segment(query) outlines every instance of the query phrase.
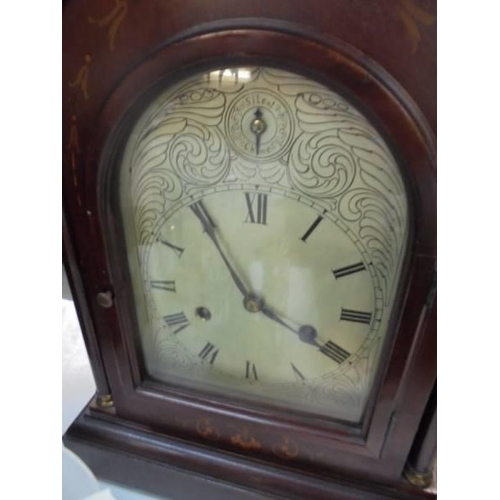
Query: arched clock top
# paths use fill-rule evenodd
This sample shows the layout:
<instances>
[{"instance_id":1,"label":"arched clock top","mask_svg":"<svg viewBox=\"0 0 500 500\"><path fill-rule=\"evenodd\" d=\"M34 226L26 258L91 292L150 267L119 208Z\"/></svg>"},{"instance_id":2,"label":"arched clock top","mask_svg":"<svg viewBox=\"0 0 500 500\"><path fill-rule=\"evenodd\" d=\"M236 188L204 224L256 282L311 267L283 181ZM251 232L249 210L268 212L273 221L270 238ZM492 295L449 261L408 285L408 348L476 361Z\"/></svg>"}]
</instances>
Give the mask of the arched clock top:
<instances>
[{"instance_id":1,"label":"arched clock top","mask_svg":"<svg viewBox=\"0 0 500 500\"><path fill-rule=\"evenodd\" d=\"M134 129L132 141L128 145L128 163L125 167L130 171L131 195L141 210L135 214L139 243L149 243L154 236L154 227L173 205L212 186L232 186L243 183L282 188L319 200L330 216L342 222L361 239L381 280L384 295L387 301L391 295L398 264L402 259L407 233L408 207L404 184L396 162L385 142L370 122L340 95L303 76L274 68L252 67L213 68L195 75L159 95ZM267 128L261 141L261 150L257 152L255 134L251 131L252 117L258 109Z\"/></svg>"},{"instance_id":2,"label":"arched clock top","mask_svg":"<svg viewBox=\"0 0 500 500\"><path fill-rule=\"evenodd\" d=\"M267 397L286 394L284 400L312 400L315 411L336 413L331 405L337 405L337 418L360 419L380 361L407 248L409 231L408 202L404 183L394 155L369 119L343 96L311 78L275 66L211 66L167 85L148 103L129 133L115 184L120 200L120 216L124 230L131 277L138 309L140 336L149 372L158 379L168 381L171 377L193 381L196 385L208 379L216 387ZM232 345L235 328L249 332L238 334L256 339L261 331L267 331L267 342L282 342L276 323L301 336L299 324L311 329L309 352L300 369L296 366L302 351L290 346L266 355L257 348L265 337L239 352L240 345ZM228 294L225 277L238 275L237 286L247 304L250 296L274 305L290 319L288 323L261 306L255 306L268 320L255 323L238 301L219 302L212 296ZM199 309L208 309L211 320L200 323ZM279 369L271 358L290 357ZM203 215L213 231L195 221ZM229 263L236 259L238 271ZM213 255L214 244L221 255Z\"/></svg>"}]
</instances>

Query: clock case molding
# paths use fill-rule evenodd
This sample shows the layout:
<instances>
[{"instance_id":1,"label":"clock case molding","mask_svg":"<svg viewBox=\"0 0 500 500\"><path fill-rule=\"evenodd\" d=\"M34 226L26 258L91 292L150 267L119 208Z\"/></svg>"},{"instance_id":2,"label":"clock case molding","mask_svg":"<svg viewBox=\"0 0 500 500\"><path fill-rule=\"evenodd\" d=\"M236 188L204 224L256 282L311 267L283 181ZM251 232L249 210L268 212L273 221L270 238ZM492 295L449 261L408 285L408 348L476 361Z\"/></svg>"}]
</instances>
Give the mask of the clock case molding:
<instances>
[{"instance_id":1,"label":"clock case molding","mask_svg":"<svg viewBox=\"0 0 500 500\"><path fill-rule=\"evenodd\" d=\"M167 470L182 469L247 489L295 498L433 498L433 494L407 482L402 475L408 460L421 472L427 473L430 459L423 459L420 450L432 448L436 434L425 415L435 414L436 342L435 260L436 179L434 134L414 101L388 73L361 52L331 36L319 36L310 29L281 22L221 21L173 35L165 31L166 42L134 58L123 52L101 49L97 57L86 54L83 72L78 70L73 44L63 58L63 74L67 76L63 90L63 118L65 126L63 158L63 254L98 392L64 436L65 444L79 454L100 476L157 493L167 492ZM164 85L205 67L269 64L313 77L346 97L370 118L390 147L404 174L410 203L410 239L389 336L365 416L360 427L282 412L262 406L257 409L241 403L213 399L209 400L188 391L166 386L146 379L135 332L131 292L113 181L127 135L144 106ZM106 85L94 94L90 81L95 58ZM75 5L69 2L63 27L85 30L67 14Z\"/></svg>"}]
</instances>

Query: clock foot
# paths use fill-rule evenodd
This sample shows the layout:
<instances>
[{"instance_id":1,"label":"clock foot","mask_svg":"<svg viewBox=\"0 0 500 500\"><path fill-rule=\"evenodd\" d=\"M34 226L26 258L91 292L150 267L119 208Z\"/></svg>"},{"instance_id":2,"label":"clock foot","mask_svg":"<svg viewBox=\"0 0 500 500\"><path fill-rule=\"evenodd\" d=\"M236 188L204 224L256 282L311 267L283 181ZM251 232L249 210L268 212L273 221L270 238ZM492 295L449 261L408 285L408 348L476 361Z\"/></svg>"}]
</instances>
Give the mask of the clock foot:
<instances>
[{"instance_id":1,"label":"clock foot","mask_svg":"<svg viewBox=\"0 0 500 500\"><path fill-rule=\"evenodd\" d=\"M114 407L114 402L111 394L102 394L96 396L96 400L97 406L101 408L106 409L113 407Z\"/></svg>"},{"instance_id":2,"label":"clock foot","mask_svg":"<svg viewBox=\"0 0 500 500\"><path fill-rule=\"evenodd\" d=\"M404 477L413 485L422 488L428 488L432 484L433 480L433 471L428 471L420 472L414 469L411 465L407 463L403 472Z\"/></svg>"}]
</instances>

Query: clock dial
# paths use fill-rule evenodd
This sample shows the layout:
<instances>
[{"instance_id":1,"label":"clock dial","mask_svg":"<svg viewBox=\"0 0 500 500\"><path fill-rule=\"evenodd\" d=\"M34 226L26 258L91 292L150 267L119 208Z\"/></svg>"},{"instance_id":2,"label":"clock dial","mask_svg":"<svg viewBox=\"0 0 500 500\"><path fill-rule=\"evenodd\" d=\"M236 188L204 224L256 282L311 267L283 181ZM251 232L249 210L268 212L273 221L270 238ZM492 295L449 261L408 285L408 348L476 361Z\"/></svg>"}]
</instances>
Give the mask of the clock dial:
<instances>
[{"instance_id":1,"label":"clock dial","mask_svg":"<svg viewBox=\"0 0 500 500\"><path fill-rule=\"evenodd\" d=\"M157 380L225 397L278 405L285 408L358 423L372 387L386 335L407 238L407 201L397 165L380 135L356 109L336 93L300 75L270 68L233 68L193 76L167 89L149 105L131 133L123 159L120 180L121 203L140 337L148 374Z\"/></svg>"},{"instance_id":2,"label":"clock dial","mask_svg":"<svg viewBox=\"0 0 500 500\"><path fill-rule=\"evenodd\" d=\"M290 365L303 365L302 375L310 381L346 369L350 363L343 364L370 340L372 318L381 315L381 304L375 301L377 279L370 261L341 280L331 272L332 265L337 261L339 269L349 269L344 263L365 257L356 248L356 242L337 226L324 209L288 192L265 187L260 191L239 185L232 185L226 190L207 189L199 200L189 199L158 227L156 239L145 256L147 292L151 307L159 318L163 318L171 349L180 349L194 366L209 361L220 373L214 374L210 366L210 376L228 380L231 386L253 379L265 384L294 382L296 371ZM319 210L326 221L305 242L302 236L312 221L317 220ZM173 246L165 246L164 241L171 241L183 250L181 257ZM159 363L159 371L168 364L168 352L165 360ZM332 255L323 249L336 247L336 254ZM207 356L218 352L217 359Z\"/></svg>"},{"instance_id":3,"label":"clock dial","mask_svg":"<svg viewBox=\"0 0 500 500\"><path fill-rule=\"evenodd\" d=\"M229 106L226 130L227 138L231 147L242 156L251 160L261 162L280 157L289 145L293 137L293 127L292 110L280 96L278 92L263 88L254 87L246 91L239 93Z\"/></svg>"}]
</instances>

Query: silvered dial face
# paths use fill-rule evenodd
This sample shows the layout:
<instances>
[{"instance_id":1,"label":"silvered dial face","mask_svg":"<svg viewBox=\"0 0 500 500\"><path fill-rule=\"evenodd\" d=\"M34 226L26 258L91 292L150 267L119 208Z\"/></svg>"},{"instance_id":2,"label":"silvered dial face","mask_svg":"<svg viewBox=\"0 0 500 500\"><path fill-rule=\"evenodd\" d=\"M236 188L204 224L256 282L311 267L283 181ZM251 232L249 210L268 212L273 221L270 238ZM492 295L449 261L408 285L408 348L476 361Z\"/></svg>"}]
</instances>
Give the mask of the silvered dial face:
<instances>
[{"instance_id":1,"label":"silvered dial face","mask_svg":"<svg viewBox=\"0 0 500 500\"><path fill-rule=\"evenodd\" d=\"M159 380L232 398L236 397L358 423L373 383L392 308L407 237L407 203L398 168L382 138L361 114L336 93L300 75L269 68L236 68L197 74L169 88L149 105L133 130L126 147L120 175L120 197L142 347L149 375Z\"/></svg>"}]
</instances>

